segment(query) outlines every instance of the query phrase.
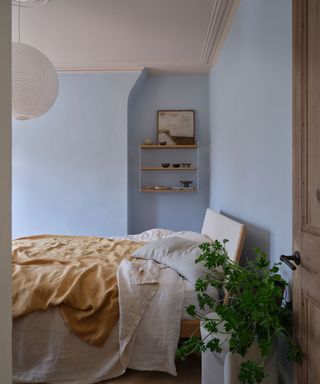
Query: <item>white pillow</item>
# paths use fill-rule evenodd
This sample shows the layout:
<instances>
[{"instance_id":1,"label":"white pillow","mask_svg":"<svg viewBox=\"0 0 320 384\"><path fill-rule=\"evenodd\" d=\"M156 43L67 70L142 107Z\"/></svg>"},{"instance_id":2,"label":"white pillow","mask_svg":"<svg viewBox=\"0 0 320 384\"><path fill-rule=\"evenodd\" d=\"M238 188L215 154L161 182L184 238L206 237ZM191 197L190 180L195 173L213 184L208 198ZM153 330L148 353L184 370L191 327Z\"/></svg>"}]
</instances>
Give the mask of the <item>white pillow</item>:
<instances>
[{"instance_id":1,"label":"white pillow","mask_svg":"<svg viewBox=\"0 0 320 384\"><path fill-rule=\"evenodd\" d=\"M195 261L202 252L199 247L199 243L184 239L180 237L169 237L149 243L135 251L132 256L137 258L148 259L152 259L173 269L189 281L194 285L198 278L204 277L209 271L202 263L195 263ZM221 273L217 271L214 278L220 279L224 279Z\"/></svg>"},{"instance_id":2,"label":"white pillow","mask_svg":"<svg viewBox=\"0 0 320 384\"><path fill-rule=\"evenodd\" d=\"M189 231L181 231L179 232L174 232L174 233L169 235L168 237L178 237L186 239L200 244L206 242L210 242L214 241L207 236L197 232Z\"/></svg>"}]
</instances>

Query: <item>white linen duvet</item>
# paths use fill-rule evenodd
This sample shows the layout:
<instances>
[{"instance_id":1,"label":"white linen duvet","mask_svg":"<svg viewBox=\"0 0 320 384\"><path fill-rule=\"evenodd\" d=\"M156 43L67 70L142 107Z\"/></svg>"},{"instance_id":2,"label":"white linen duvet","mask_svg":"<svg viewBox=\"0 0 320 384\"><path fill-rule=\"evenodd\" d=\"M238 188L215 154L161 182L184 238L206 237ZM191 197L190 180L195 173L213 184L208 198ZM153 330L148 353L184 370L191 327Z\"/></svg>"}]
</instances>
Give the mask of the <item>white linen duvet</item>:
<instances>
[{"instance_id":1,"label":"white linen duvet","mask_svg":"<svg viewBox=\"0 0 320 384\"><path fill-rule=\"evenodd\" d=\"M46 311L33 313L13 322L13 377L15 383L30 383L89 384L112 378L123 374L127 368L142 370L154 370L167 372L176 376L174 359L180 332L180 323L184 307L190 303L185 301L185 291L187 286L190 298L191 284L185 280L174 270L153 260L122 260L117 272L120 314L119 321L101 348L83 342L67 328L57 308L53 307ZM141 234L122 237L136 241L153 241L175 234L168 230L154 229Z\"/></svg>"},{"instance_id":2,"label":"white linen duvet","mask_svg":"<svg viewBox=\"0 0 320 384\"><path fill-rule=\"evenodd\" d=\"M180 327L181 312L184 295L182 278L178 276L176 272L153 261L142 261L132 262L124 259L117 270L119 292L120 320L102 347L97 347L84 343L66 327L57 309L53 308L47 311L34 313L14 321L13 344L13 359L14 381L24 383L70 383L85 384L94 383L123 374L127 367L143 370L155 370L164 371L176 376L174 360L175 352L178 343ZM175 291L175 295L170 294Z\"/></svg>"}]
</instances>

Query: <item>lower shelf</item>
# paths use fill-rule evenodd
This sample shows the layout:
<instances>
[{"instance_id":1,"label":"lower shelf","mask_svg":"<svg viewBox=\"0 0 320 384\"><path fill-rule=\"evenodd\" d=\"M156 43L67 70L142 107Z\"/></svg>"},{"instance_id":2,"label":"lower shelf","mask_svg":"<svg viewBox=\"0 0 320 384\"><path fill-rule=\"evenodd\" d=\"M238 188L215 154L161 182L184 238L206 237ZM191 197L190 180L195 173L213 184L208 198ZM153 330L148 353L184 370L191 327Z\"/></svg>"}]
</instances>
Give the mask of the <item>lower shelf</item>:
<instances>
[{"instance_id":1,"label":"lower shelf","mask_svg":"<svg viewBox=\"0 0 320 384\"><path fill-rule=\"evenodd\" d=\"M139 190L141 191L139 192L197 192L197 189L195 188L186 188L172 189L168 188L164 189L144 188L143 188Z\"/></svg>"}]
</instances>

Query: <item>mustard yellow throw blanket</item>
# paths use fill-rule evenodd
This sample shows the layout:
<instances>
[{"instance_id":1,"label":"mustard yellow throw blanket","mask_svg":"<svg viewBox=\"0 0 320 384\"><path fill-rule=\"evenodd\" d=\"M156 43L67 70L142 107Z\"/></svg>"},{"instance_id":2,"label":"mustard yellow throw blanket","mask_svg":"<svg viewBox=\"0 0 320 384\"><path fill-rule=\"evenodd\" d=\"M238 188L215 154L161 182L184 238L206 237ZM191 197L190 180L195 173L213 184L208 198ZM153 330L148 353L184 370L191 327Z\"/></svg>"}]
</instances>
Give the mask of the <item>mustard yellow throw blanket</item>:
<instances>
[{"instance_id":1,"label":"mustard yellow throw blanket","mask_svg":"<svg viewBox=\"0 0 320 384\"><path fill-rule=\"evenodd\" d=\"M118 293L116 275L117 268L123 258L128 258L133 252L144 244L125 240L112 240L104 238L92 237L42 235L19 239L13 241L13 317L16 318L38 310L44 310L51 306L59 306L62 315L68 327L83 340L90 344L98 346L104 342L119 318Z\"/></svg>"}]
</instances>

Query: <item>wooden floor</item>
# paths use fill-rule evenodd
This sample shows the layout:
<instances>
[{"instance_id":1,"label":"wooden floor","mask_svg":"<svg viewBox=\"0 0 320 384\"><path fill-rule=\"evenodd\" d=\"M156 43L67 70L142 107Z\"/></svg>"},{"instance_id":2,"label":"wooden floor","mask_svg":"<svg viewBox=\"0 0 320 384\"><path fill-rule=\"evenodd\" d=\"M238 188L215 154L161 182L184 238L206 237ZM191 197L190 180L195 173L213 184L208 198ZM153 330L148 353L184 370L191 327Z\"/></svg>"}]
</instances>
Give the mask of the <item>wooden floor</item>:
<instances>
[{"instance_id":1,"label":"wooden floor","mask_svg":"<svg viewBox=\"0 0 320 384\"><path fill-rule=\"evenodd\" d=\"M165 373L155 372L137 371L129 370L123 375L117 378L105 381L102 383L111 384L180 384L201 384L201 361L200 357L194 355L188 357L185 361L177 360L176 364L178 373L178 376L174 377L170 375Z\"/></svg>"}]
</instances>

